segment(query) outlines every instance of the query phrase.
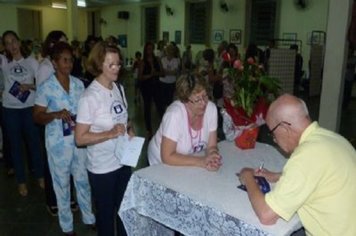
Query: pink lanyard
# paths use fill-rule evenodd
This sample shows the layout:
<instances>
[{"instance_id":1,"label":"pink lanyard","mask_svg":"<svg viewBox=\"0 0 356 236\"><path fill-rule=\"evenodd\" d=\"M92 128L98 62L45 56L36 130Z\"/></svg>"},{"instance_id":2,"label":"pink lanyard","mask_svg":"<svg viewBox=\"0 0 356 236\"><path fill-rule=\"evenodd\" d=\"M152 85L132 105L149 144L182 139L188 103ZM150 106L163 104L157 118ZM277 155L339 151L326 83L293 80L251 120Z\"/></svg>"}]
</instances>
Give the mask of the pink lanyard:
<instances>
[{"instance_id":1,"label":"pink lanyard","mask_svg":"<svg viewBox=\"0 0 356 236\"><path fill-rule=\"evenodd\" d=\"M191 128L190 121L191 121L189 116L187 108L185 106L186 110L186 111L188 119L187 121L189 134L190 136L191 147L194 153L194 147L193 143L194 139L197 139L195 138L199 137L198 141L198 145L201 141L201 132L202 126L197 133L193 138L192 130L192 126Z\"/></svg>"}]
</instances>

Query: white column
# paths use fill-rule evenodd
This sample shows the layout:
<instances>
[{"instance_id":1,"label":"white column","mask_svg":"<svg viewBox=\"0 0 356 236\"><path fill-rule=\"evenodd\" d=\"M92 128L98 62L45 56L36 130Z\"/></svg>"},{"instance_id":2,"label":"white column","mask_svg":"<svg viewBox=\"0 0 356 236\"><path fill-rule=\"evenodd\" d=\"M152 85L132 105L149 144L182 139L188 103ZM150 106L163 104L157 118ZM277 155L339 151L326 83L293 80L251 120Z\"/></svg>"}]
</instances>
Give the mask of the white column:
<instances>
[{"instance_id":1,"label":"white column","mask_svg":"<svg viewBox=\"0 0 356 236\"><path fill-rule=\"evenodd\" d=\"M329 0L329 9L327 31L327 36L322 86L319 115L319 121L320 125L326 128L337 132L339 130L341 114L344 80L344 75L347 56L347 49L348 45L347 40L347 33L351 18L352 10L352 4L353 0Z\"/></svg>"}]
</instances>

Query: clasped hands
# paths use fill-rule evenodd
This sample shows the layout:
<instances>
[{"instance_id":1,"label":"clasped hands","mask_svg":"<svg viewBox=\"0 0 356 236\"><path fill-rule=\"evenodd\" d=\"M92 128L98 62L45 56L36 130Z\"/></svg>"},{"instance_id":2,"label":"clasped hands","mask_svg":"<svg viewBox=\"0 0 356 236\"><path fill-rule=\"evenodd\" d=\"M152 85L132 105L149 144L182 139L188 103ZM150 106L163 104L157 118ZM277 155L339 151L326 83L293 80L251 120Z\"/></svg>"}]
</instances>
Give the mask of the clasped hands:
<instances>
[{"instance_id":1,"label":"clasped hands","mask_svg":"<svg viewBox=\"0 0 356 236\"><path fill-rule=\"evenodd\" d=\"M217 171L220 167L222 164L222 159L220 154L219 154L217 149L216 149L209 151L205 157L204 158L204 168L205 168L210 171Z\"/></svg>"}]
</instances>

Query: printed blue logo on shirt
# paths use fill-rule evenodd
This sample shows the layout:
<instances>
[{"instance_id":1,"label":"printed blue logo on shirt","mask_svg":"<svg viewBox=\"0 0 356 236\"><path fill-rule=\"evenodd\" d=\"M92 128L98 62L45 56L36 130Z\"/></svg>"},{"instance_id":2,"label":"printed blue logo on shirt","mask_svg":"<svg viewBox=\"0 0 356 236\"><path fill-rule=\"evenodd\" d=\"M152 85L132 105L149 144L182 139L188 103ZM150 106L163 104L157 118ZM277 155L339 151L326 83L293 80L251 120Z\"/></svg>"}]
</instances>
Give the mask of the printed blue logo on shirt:
<instances>
[{"instance_id":1,"label":"printed blue logo on shirt","mask_svg":"<svg viewBox=\"0 0 356 236\"><path fill-rule=\"evenodd\" d=\"M16 65L10 69L10 74L14 76L23 76L28 74L28 72L26 68L21 65L18 64Z\"/></svg>"},{"instance_id":2,"label":"printed blue logo on shirt","mask_svg":"<svg viewBox=\"0 0 356 236\"><path fill-rule=\"evenodd\" d=\"M112 104L110 109L111 111L112 116L114 123L125 123L127 122L127 118L128 116L126 108L124 106L121 101L115 100Z\"/></svg>"},{"instance_id":3,"label":"printed blue logo on shirt","mask_svg":"<svg viewBox=\"0 0 356 236\"><path fill-rule=\"evenodd\" d=\"M193 153L197 153L200 152L206 148L207 146L206 142L202 141L199 142L192 147L193 150L192 151Z\"/></svg>"},{"instance_id":4,"label":"printed blue logo on shirt","mask_svg":"<svg viewBox=\"0 0 356 236\"><path fill-rule=\"evenodd\" d=\"M123 110L122 105L120 104L118 104L113 107L115 113L117 114L121 114Z\"/></svg>"}]
</instances>

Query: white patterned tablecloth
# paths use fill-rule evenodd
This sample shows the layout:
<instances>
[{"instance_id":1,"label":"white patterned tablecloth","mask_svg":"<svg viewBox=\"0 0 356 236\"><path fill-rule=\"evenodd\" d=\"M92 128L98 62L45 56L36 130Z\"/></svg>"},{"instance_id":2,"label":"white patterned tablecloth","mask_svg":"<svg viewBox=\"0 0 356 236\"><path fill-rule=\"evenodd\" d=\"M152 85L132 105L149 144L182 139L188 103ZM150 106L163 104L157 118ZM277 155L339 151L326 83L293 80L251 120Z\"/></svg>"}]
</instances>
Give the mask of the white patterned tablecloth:
<instances>
[{"instance_id":1,"label":"white patterned tablecloth","mask_svg":"<svg viewBox=\"0 0 356 236\"><path fill-rule=\"evenodd\" d=\"M247 235L289 235L301 227L301 223L296 215L289 222L279 219L275 225L267 226L261 224L255 214L248 199L247 193L236 187L240 184L235 174L245 167L257 168L263 160L264 167L273 171L281 171L286 160L273 146L257 142L255 149L245 150L239 150L233 142L224 141L219 143L219 149L223 159L223 166L216 172L210 172L202 168L188 167L175 167L162 164L148 167L133 173L125 193L119 212L120 216L124 223L128 235L136 236L147 235L173 235L173 229L185 235L199 236L213 235Z\"/></svg>"}]
</instances>

